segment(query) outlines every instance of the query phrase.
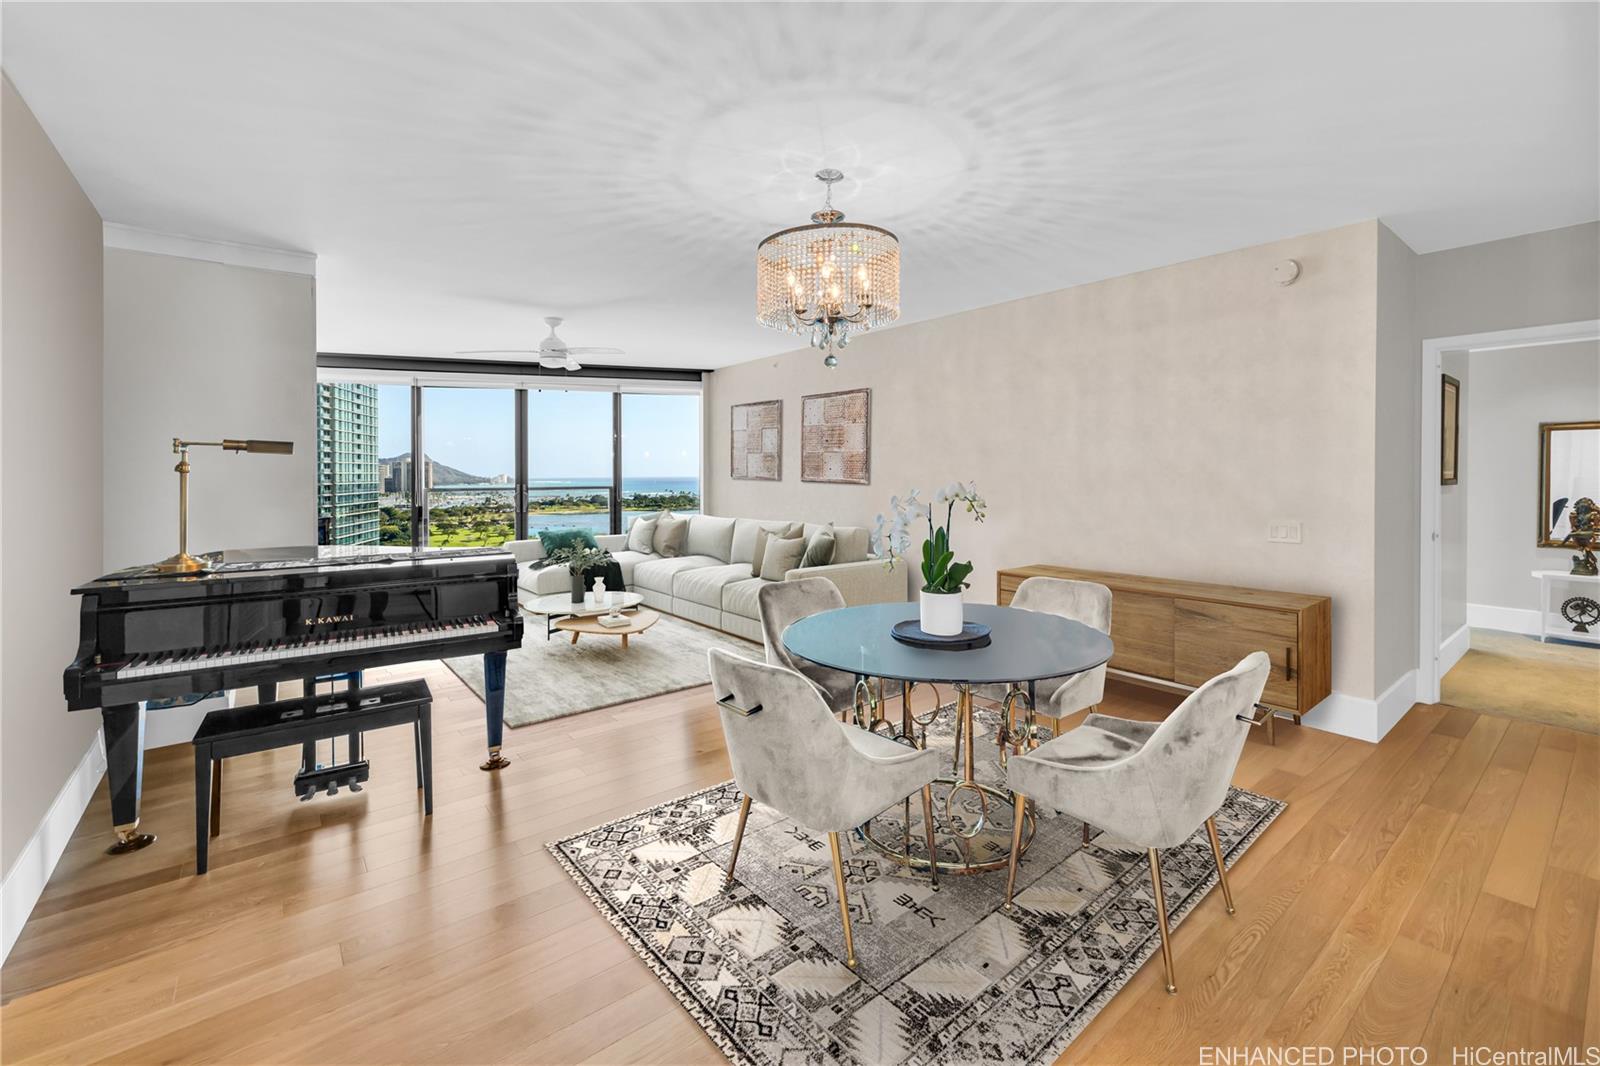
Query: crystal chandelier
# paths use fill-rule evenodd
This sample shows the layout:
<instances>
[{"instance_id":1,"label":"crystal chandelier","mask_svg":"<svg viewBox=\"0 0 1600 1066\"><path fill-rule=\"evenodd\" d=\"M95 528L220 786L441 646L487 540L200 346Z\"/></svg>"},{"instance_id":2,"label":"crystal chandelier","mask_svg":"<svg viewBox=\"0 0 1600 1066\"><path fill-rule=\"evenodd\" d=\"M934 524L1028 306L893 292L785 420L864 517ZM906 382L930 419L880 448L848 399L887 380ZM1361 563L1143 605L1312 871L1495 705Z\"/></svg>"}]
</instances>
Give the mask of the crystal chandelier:
<instances>
[{"instance_id":1,"label":"crystal chandelier","mask_svg":"<svg viewBox=\"0 0 1600 1066\"><path fill-rule=\"evenodd\" d=\"M831 206L831 187L845 176L831 167L815 174L826 187L825 207L811 215L812 223L778 231L759 242L757 264L757 318L765 326L809 336L811 345L828 353L823 363L830 368L837 365L836 349L847 347L851 335L897 320L900 312L898 239L892 232L876 226L844 222L844 214Z\"/></svg>"}]
</instances>

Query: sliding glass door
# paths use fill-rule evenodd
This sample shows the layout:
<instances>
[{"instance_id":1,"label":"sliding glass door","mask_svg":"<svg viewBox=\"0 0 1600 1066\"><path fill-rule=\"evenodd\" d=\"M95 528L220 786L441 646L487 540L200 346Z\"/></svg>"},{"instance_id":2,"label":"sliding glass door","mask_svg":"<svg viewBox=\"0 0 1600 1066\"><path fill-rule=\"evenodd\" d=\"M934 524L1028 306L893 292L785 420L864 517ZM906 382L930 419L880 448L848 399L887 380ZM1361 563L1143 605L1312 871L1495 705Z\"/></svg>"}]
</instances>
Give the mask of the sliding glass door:
<instances>
[{"instance_id":1,"label":"sliding glass door","mask_svg":"<svg viewBox=\"0 0 1600 1066\"><path fill-rule=\"evenodd\" d=\"M497 546L514 538L516 511L515 393L514 389L428 386L422 389L422 423L426 464L423 483L426 489L427 544L434 547Z\"/></svg>"},{"instance_id":2,"label":"sliding glass door","mask_svg":"<svg viewBox=\"0 0 1600 1066\"><path fill-rule=\"evenodd\" d=\"M699 513L702 426L699 394L624 394L620 397L622 437L621 460L622 524L624 530L634 516L668 510L680 515Z\"/></svg>"},{"instance_id":3,"label":"sliding glass door","mask_svg":"<svg viewBox=\"0 0 1600 1066\"><path fill-rule=\"evenodd\" d=\"M527 528L530 538L543 529L585 528L597 534L613 532L612 507L614 484L614 394L610 392L571 390L529 390L527 394Z\"/></svg>"}]
</instances>

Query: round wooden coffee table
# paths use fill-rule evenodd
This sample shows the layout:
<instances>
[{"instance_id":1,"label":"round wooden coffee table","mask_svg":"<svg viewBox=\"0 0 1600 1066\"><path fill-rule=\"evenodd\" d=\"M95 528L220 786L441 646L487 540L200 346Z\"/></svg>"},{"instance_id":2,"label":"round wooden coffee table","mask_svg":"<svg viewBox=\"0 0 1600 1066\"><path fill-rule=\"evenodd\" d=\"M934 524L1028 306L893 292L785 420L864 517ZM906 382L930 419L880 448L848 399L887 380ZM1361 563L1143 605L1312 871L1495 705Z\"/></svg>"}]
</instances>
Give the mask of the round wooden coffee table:
<instances>
[{"instance_id":1,"label":"round wooden coffee table","mask_svg":"<svg viewBox=\"0 0 1600 1066\"><path fill-rule=\"evenodd\" d=\"M581 616L564 618L554 624L554 629L571 633L571 643L576 644L580 635L620 636L624 651L628 646L628 638L653 626L660 618L659 613L645 607L624 614L629 624L622 626L602 626L597 616Z\"/></svg>"}]
</instances>

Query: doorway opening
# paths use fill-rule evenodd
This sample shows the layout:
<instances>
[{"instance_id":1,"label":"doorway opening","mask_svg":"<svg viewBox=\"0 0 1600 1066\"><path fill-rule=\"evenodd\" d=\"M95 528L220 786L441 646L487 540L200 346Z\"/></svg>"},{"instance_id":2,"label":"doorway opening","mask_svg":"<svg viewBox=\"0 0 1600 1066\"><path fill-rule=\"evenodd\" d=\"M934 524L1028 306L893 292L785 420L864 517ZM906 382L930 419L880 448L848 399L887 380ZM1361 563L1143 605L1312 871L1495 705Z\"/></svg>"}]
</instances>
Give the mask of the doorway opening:
<instances>
[{"instance_id":1,"label":"doorway opening","mask_svg":"<svg viewBox=\"0 0 1600 1066\"><path fill-rule=\"evenodd\" d=\"M1600 624L1582 624L1586 601L1600 605L1600 578L1569 574L1580 548L1570 539L1576 504L1600 497L1600 322L1591 321L1428 340L1422 345L1421 526L1418 699L1600 733Z\"/></svg>"}]
</instances>

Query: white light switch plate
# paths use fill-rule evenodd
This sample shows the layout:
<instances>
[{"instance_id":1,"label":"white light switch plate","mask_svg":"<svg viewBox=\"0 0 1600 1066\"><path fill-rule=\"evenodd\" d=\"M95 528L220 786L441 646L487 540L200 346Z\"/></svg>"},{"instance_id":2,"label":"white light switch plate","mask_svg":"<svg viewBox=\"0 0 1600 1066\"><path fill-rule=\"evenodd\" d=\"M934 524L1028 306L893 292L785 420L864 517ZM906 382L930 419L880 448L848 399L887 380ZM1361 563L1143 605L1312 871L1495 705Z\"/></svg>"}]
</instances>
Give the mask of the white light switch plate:
<instances>
[{"instance_id":1,"label":"white light switch plate","mask_svg":"<svg viewBox=\"0 0 1600 1066\"><path fill-rule=\"evenodd\" d=\"M1286 543L1297 544L1302 542L1302 523L1297 520L1274 520L1269 522L1267 539L1269 543Z\"/></svg>"}]
</instances>

